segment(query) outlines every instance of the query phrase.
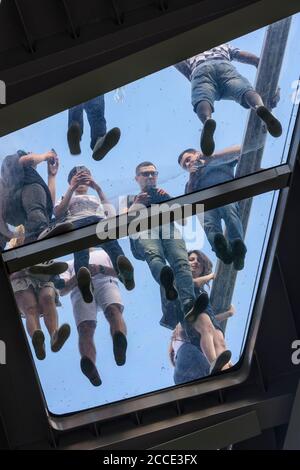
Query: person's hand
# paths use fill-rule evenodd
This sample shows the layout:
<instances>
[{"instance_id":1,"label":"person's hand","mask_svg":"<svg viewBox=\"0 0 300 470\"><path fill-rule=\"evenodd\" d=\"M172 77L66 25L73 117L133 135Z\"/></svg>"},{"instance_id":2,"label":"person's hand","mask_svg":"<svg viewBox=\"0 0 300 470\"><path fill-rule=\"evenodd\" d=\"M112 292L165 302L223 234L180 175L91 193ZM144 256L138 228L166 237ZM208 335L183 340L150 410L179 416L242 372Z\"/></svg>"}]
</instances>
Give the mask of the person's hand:
<instances>
[{"instance_id":1,"label":"person's hand","mask_svg":"<svg viewBox=\"0 0 300 470\"><path fill-rule=\"evenodd\" d=\"M102 191L99 185L98 185L90 174L87 174L87 177L85 179L86 184L90 187L95 190L98 190L100 192Z\"/></svg>"},{"instance_id":2,"label":"person's hand","mask_svg":"<svg viewBox=\"0 0 300 470\"><path fill-rule=\"evenodd\" d=\"M44 159L45 161L49 161L49 160L53 159L53 162L56 157L57 159L57 155L54 151L50 150L52 151L49 151L43 154L44 155Z\"/></svg>"},{"instance_id":3,"label":"person's hand","mask_svg":"<svg viewBox=\"0 0 300 470\"><path fill-rule=\"evenodd\" d=\"M149 204L150 198L149 194L145 192L141 193L134 199L134 204L139 204L147 206Z\"/></svg>"},{"instance_id":4,"label":"person's hand","mask_svg":"<svg viewBox=\"0 0 300 470\"><path fill-rule=\"evenodd\" d=\"M52 158L54 159L49 159L47 160L48 170L48 176L54 176L54 178L57 174L59 169L59 158L56 156Z\"/></svg>"},{"instance_id":5,"label":"person's hand","mask_svg":"<svg viewBox=\"0 0 300 470\"><path fill-rule=\"evenodd\" d=\"M87 179L88 181L88 176L89 176L86 172L82 171L77 173L73 176L73 177L70 183L70 187L73 191L77 189L80 185L86 184Z\"/></svg>"},{"instance_id":6,"label":"person's hand","mask_svg":"<svg viewBox=\"0 0 300 470\"><path fill-rule=\"evenodd\" d=\"M211 280L215 280L216 276L216 274L214 273L212 273L209 275L210 279Z\"/></svg>"},{"instance_id":7,"label":"person's hand","mask_svg":"<svg viewBox=\"0 0 300 470\"><path fill-rule=\"evenodd\" d=\"M260 63L260 59L258 56L254 64L257 69Z\"/></svg>"},{"instance_id":8,"label":"person's hand","mask_svg":"<svg viewBox=\"0 0 300 470\"><path fill-rule=\"evenodd\" d=\"M167 196L168 194L165 190L158 188L157 190L157 194L159 194L161 196Z\"/></svg>"}]
</instances>

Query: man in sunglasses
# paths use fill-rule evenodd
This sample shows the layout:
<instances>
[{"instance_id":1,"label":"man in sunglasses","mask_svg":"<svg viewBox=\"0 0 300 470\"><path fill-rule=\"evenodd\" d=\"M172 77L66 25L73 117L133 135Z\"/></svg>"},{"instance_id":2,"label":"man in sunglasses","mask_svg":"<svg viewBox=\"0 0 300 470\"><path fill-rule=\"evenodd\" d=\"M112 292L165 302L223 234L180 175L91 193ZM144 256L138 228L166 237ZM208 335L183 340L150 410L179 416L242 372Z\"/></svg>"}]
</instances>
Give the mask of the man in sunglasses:
<instances>
[{"instance_id":1,"label":"man in sunglasses","mask_svg":"<svg viewBox=\"0 0 300 470\"><path fill-rule=\"evenodd\" d=\"M208 303L208 297L206 293L201 294L196 300L195 296L191 271L188 260L188 256L186 246L179 231L173 223L153 228L149 228L147 231L140 234L139 238L134 240L138 252L143 254L143 258L148 264L153 277L161 287L161 293L167 300L174 301L179 297L182 310L187 320L204 311ZM141 191L137 196L128 196L126 211L131 213L135 212L139 212L142 208L151 206L153 204L160 204L172 198L165 190L157 187L158 173L156 166L150 162L143 162L136 167L136 181L140 187Z\"/></svg>"}]
</instances>

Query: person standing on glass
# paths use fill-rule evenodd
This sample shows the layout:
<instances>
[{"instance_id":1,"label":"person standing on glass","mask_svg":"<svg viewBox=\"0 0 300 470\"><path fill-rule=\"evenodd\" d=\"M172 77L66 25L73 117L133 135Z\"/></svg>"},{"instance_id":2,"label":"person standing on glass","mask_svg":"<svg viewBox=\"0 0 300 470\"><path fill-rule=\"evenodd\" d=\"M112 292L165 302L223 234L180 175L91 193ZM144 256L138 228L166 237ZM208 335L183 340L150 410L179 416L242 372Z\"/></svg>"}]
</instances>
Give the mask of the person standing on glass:
<instances>
[{"instance_id":1,"label":"person standing on glass","mask_svg":"<svg viewBox=\"0 0 300 470\"><path fill-rule=\"evenodd\" d=\"M115 127L107 132L107 125L105 115L105 98L103 94L87 102L80 104L69 109L68 118L68 126L67 139L71 155L77 155L81 153L80 142L83 134L84 128L83 112L85 111L90 125L91 137L91 143L90 145L93 152L92 156L94 160L99 161L103 159L110 150L118 144L121 136L121 132L119 128Z\"/></svg>"}]
</instances>

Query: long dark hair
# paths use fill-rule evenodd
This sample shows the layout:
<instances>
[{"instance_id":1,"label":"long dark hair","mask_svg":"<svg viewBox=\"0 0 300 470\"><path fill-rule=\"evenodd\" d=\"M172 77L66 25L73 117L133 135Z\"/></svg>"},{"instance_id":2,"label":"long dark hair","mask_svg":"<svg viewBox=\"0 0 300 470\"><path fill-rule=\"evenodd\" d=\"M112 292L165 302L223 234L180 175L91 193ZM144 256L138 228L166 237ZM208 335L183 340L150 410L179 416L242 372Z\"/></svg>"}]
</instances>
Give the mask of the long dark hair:
<instances>
[{"instance_id":1,"label":"long dark hair","mask_svg":"<svg viewBox=\"0 0 300 470\"><path fill-rule=\"evenodd\" d=\"M202 267L202 271L200 273L200 277L208 275L212 273L213 264L206 254L199 250L192 250L188 252L188 256L189 258L192 254L196 254L198 262L200 263Z\"/></svg>"}]
</instances>

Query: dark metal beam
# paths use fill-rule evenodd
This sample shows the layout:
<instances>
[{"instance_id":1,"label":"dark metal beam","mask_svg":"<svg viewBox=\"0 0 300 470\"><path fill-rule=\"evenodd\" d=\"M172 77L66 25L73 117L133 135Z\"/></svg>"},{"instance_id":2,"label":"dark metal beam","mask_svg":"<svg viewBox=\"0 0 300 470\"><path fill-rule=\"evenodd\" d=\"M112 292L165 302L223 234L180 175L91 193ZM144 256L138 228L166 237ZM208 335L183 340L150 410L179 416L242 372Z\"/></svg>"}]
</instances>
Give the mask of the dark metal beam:
<instances>
[{"instance_id":1,"label":"dark metal beam","mask_svg":"<svg viewBox=\"0 0 300 470\"><path fill-rule=\"evenodd\" d=\"M288 2L265 0L258 1L253 4L239 2L240 8L233 12L237 7L236 0L226 1L226 8L220 12L220 2L216 0L207 0L195 5L162 15L145 23L124 28L95 40L83 43L55 54L50 54L46 57L40 57L34 61L14 67L1 73L1 78L7 85L7 105L0 108L0 135L4 135L33 123L120 86L178 62L187 57L199 52L200 43L203 50L261 27L299 10L299 0L292 0Z\"/></svg>"},{"instance_id":2,"label":"dark metal beam","mask_svg":"<svg viewBox=\"0 0 300 470\"><path fill-rule=\"evenodd\" d=\"M197 205L203 204L206 211L238 200L252 197L259 194L284 188L288 185L291 172L288 165L281 166L259 172L253 175L249 175L211 188L173 199L167 203L171 206L177 204L182 207L187 206L191 208L191 213L195 214L197 209ZM60 257L91 246L95 246L101 244L96 232L97 225L93 225L47 240L39 241L29 245L5 252L2 255L7 267L8 271L12 273L46 260ZM117 237L122 236L132 221L133 217L127 219L125 216L116 217ZM162 222L155 218L151 220L152 225ZM150 221L150 212L144 215L144 219ZM114 230L106 233L114 236ZM172 213L172 208L163 213Z\"/></svg>"}]
</instances>

